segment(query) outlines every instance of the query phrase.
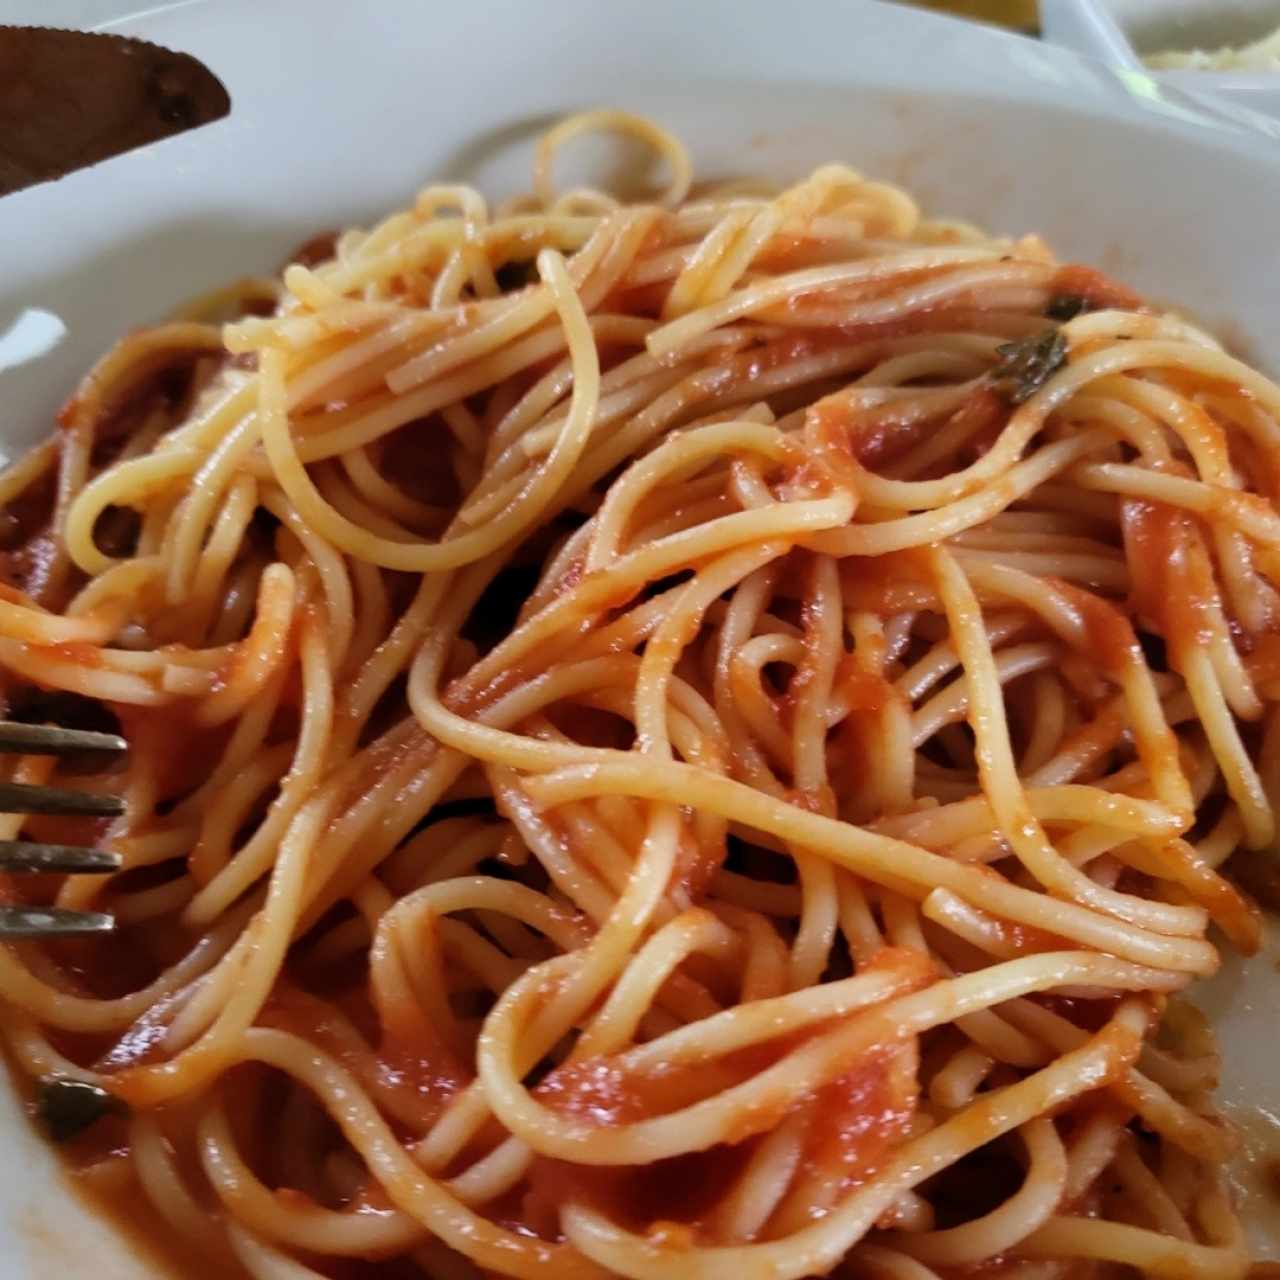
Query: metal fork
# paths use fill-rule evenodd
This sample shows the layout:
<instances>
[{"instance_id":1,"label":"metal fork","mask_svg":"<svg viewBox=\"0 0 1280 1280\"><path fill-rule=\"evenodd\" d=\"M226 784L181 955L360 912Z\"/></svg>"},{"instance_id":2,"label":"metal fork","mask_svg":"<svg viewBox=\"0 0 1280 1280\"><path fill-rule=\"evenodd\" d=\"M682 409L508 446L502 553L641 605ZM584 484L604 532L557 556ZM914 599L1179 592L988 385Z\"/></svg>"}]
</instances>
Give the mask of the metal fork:
<instances>
[{"instance_id":1,"label":"metal fork","mask_svg":"<svg viewBox=\"0 0 1280 1280\"><path fill-rule=\"evenodd\" d=\"M120 869L120 856L103 850L18 840L0 840L0 871L16 873L107 873ZM0 721L0 753L64 756L83 752L118 753L128 749L124 739L115 734ZM125 811L124 801L117 796L0 781L0 813L33 813L84 816L117 816ZM56 907L0 905L0 939L79 935L111 931L115 919L107 913L77 911Z\"/></svg>"}]
</instances>

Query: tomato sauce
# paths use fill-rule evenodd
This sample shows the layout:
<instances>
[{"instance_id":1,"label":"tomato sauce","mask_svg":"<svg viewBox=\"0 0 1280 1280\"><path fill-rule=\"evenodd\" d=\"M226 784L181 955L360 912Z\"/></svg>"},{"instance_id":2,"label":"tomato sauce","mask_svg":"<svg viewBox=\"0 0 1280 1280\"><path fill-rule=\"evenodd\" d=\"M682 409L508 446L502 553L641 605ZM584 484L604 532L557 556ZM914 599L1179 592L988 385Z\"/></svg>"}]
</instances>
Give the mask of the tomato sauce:
<instances>
[{"instance_id":1,"label":"tomato sauce","mask_svg":"<svg viewBox=\"0 0 1280 1280\"><path fill-rule=\"evenodd\" d=\"M794 479L802 480L811 474L809 467L823 473L839 487L856 494L859 488L859 467L854 459L861 461L858 436L853 428L853 421L846 404L829 398L807 415L804 443L800 450L800 460L792 463Z\"/></svg>"},{"instance_id":2,"label":"tomato sauce","mask_svg":"<svg viewBox=\"0 0 1280 1280\"><path fill-rule=\"evenodd\" d=\"M1044 583L1069 601L1083 622L1089 654L1113 676L1142 660L1136 634L1130 621L1115 604L1091 592L1058 578L1046 577Z\"/></svg>"},{"instance_id":3,"label":"tomato sauce","mask_svg":"<svg viewBox=\"0 0 1280 1280\"><path fill-rule=\"evenodd\" d=\"M576 1198L669 1248L695 1244L705 1238L705 1221L745 1170L763 1131L781 1121L784 1111L737 1140L640 1167L581 1166L558 1160L538 1159L533 1172L534 1193L551 1207ZM913 1045L871 1051L855 1066L798 1103L811 1109L813 1120L805 1139L801 1170L820 1170L824 1191L814 1216L821 1216L834 1201L874 1176L907 1128L917 1104L916 1057ZM537 1089L541 1098L563 1112L599 1125L631 1123L676 1106L664 1077L630 1078L608 1063L598 1060L560 1068ZM756 1046L737 1055L737 1067L755 1075L812 1034L812 1030L799 1037L787 1037L771 1045Z\"/></svg>"},{"instance_id":4,"label":"tomato sauce","mask_svg":"<svg viewBox=\"0 0 1280 1280\"><path fill-rule=\"evenodd\" d=\"M926 548L912 548L876 557L851 557L840 562L840 575L845 608L870 611L883 618L907 611L940 609L940 605L929 567Z\"/></svg>"},{"instance_id":5,"label":"tomato sauce","mask_svg":"<svg viewBox=\"0 0 1280 1280\"><path fill-rule=\"evenodd\" d=\"M457 1092L469 1082L470 1074L422 1017L397 1018L394 1011L380 1008L381 1028L377 1047L370 1056L352 1037L342 1018L350 1012L352 1023L368 1010L338 1010L326 999L319 998L288 979L279 980L257 1022L292 1033L337 1058L353 1074L378 1090L384 1102L402 1122L411 1123L418 1132L426 1131ZM366 998L361 988L358 999Z\"/></svg>"},{"instance_id":6,"label":"tomato sauce","mask_svg":"<svg viewBox=\"0 0 1280 1280\"><path fill-rule=\"evenodd\" d=\"M917 1107L917 1055L914 1043L894 1050L870 1054L852 1070L818 1090L814 1097L814 1119L806 1143L801 1168L821 1168L826 1170L829 1200L841 1198L873 1177L907 1129Z\"/></svg>"},{"instance_id":7,"label":"tomato sauce","mask_svg":"<svg viewBox=\"0 0 1280 1280\"><path fill-rule=\"evenodd\" d=\"M733 1145L721 1144L708 1149L638 1166L583 1166L545 1157L535 1159L531 1172L531 1215L555 1223L559 1206L574 1200L591 1206L631 1230L649 1235L655 1244L686 1248L699 1240L705 1221L747 1166L758 1139Z\"/></svg>"},{"instance_id":8,"label":"tomato sauce","mask_svg":"<svg viewBox=\"0 0 1280 1280\"><path fill-rule=\"evenodd\" d=\"M591 1058L557 1067L535 1088L534 1095L545 1105L561 1114L599 1128L625 1125L674 1112L761 1074L819 1033L822 1027L809 1027L719 1056L713 1060L660 1065L642 1069L632 1068L611 1057ZM739 1140L772 1127L781 1116L751 1110L743 1118Z\"/></svg>"},{"instance_id":9,"label":"tomato sauce","mask_svg":"<svg viewBox=\"0 0 1280 1280\"><path fill-rule=\"evenodd\" d=\"M682 830L671 878L672 887L679 886L690 901L696 902L707 892L713 879L724 863L727 851L727 844L724 835L712 845L698 838L686 825Z\"/></svg>"},{"instance_id":10,"label":"tomato sauce","mask_svg":"<svg viewBox=\"0 0 1280 1280\"><path fill-rule=\"evenodd\" d=\"M1126 286L1112 279L1100 270L1080 264L1068 264L1059 268L1051 279L1050 288L1054 293L1075 296L1084 299L1091 309L1115 309L1131 311L1143 311L1147 309L1141 297Z\"/></svg>"},{"instance_id":11,"label":"tomato sauce","mask_svg":"<svg viewBox=\"0 0 1280 1280\"><path fill-rule=\"evenodd\" d=\"M881 675L863 668L853 655L845 655L837 671L835 685L844 695L850 710L874 713L881 711L896 697L892 684Z\"/></svg>"},{"instance_id":12,"label":"tomato sauce","mask_svg":"<svg viewBox=\"0 0 1280 1280\"><path fill-rule=\"evenodd\" d=\"M1153 621L1168 645L1172 659L1190 649L1207 645L1213 636L1210 607L1217 594L1212 569L1200 530L1191 515L1165 504L1129 499L1122 504L1122 521L1127 559L1133 573L1133 597L1138 613Z\"/></svg>"},{"instance_id":13,"label":"tomato sauce","mask_svg":"<svg viewBox=\"0 0 1280 1280\"><path fill-rule=\"evenodd\" d=\"M129 744L130 753L155 781L160 802L182 797L207 781L212 763L220 758L231 733L230 726L209 728L198 725L193 717L194 704L183 698L158 706L146 706L122 703L108 704L120 723L120 732Z\"/></svg>"}]
</instances>

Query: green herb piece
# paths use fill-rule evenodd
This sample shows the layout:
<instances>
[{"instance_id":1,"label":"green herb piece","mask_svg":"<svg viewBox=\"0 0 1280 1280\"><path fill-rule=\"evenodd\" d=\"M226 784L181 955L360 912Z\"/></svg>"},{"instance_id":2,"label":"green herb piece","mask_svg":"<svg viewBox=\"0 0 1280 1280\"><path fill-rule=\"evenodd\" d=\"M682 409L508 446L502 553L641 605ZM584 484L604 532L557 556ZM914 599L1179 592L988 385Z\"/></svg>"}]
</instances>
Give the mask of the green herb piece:
<instances>
[{"instance_id":1,"label":"green herb piece","mask_svg":"<svg viewBox=\"0 0 1280 1280\"><path fill-rule=\"evenodd\" d=\"M1069 293L1065 293L1052 296L1044 310L1045 317L1061 322L1065 322L1091 310L1093 305L1089 299L1081 295Z\"/></svg>"},{"instance_id":2,"label":"green herb piece","mask_svg":"<svg viewBox=\"0 0 1280 1280\"><path fill-rule=\"evenodd\" d=\"M106 1090L87 1082L61 1077L53 1077L42 1080L37 1099L37 1115L54 1142L63 1143L79 1135L106 1115L120 1111L124 1105Z\"/></svg>"},{"instance_id":3,"label":"green herb piece","mask_svg":"<svg viewBox=\"0 0 1280 1280\"><path fill-rule=\"evenodd\" d=\"M1052 328L1035 337L1003 344L996 348L998 361L992 373L995 389L1013 404L1020 404L1031 398L1066 362L1068 344L1058 328Z\"/></svg>"}]
</instances>

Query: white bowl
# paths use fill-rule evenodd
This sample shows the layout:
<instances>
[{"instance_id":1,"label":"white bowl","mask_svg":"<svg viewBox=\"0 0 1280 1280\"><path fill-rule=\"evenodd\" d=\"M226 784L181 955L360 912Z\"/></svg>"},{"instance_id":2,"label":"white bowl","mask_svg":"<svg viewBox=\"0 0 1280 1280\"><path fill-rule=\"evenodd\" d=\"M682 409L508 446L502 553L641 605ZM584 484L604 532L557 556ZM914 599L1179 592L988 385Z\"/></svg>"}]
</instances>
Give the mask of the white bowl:
<instances>
[{"instance_id":1,"label":"white bowl","mask_svg":"<svg viewBox=\"0 0 1280 1280\"><path fill-rule=\"evenodd\" d=\"M235 104L228 120L0 202L0 335L26 309L25 340L0 337L0 447L11 453L49 432L54 410L87 364L119 334L221 280L272 265L314 230L369 217L403 199L429 174L471 179L493 192L520 189L527 175L530 126L574 107L607 102L651 113L689 139L702 173L795 175L835 157L912 188L928 207L1009 232L1040 230L1067 257L1096 263L1159 299L1176 299L1263 367L1280 371L1280 242L1273 229L1280 198L1280 149L1264 134L1162 97L1144 98L1103 67L1027 39L867 0L830 0L788 7L759 0L470 0L464 4L379 3L363 9L315 0L224 0L165 9L123 24L124 29L199 56L225 80ZM0 1092L0 1280L78 1276L134 1280L150 1270L60 1187L49 1150L31 1131L7 1089ZM1280 1110L1280 1075L1274 1071L1274 966L1260 957L1242 979L1237 965L1203 991L1228 1043L1227 1101Z\"/></svg>"}]
</instances>

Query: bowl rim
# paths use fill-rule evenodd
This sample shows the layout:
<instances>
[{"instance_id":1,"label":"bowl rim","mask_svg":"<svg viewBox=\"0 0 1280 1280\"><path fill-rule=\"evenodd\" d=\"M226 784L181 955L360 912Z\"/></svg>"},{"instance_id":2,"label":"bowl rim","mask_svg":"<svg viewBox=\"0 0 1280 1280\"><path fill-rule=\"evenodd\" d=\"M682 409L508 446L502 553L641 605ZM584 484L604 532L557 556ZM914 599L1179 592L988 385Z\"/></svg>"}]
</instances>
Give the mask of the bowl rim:
<instances>
[{"instance_id":1,"label":"bowl rim","mask_svg":"<svg viewBox=\"0 0 1280 1280\"><path fill-rule=\"evenodd\" d=\"M922 47L934 41L960 63L969 51L1002 63L998 68L955 67L943 81L929 86L932 96L1036 103L1081 123L1104 118L1121 120L1186 141L1192 157L1215 145L1240 152L1255 171L1274 163L1273 140L1280 135L1274 122L1265 121L1266 129L1240 115L1171 91L1152 102L1116 71L1063 48L944 16L861 0L824 0L833 12L874 5L882 21L909 32ZM186 32L206 20L222 26L250 20L273 23L275 13L320 10L329 0L280 0L266 8L254 0L172 0L111 21L108 29L125 29L184 48ZM205 145L204 130L158 145L153 160L146 152L120 158L121 169L103 168L73 176L55 187L35 188L12 197L12 212L0 203L0 227L39 217L51 199L76 200L109 184L126 183L139 166L176 169ZM13 1277L22 1263L26 1244L10 1235L9 1213L0 1212L0 1270L0 1276ZM898 78L877 79L864 63L844 84L852 92L862 83L881 88L909 83L915 73L902 66ZM660 12L677 12L677 0L631 0L638 7L655 8ZM711 0L727 14L757 0ZM12 1195L0 1197L0 1211L12 1209ZM489 8L496 0L472 0L471 7ZM9 1186L18 1186L24 1175L15 1169ZM771 80L760 76L757 82L766 87ZM407 10L411 0L395 0ZM9 252L0 247L0 264ZM941 63L941 52L930 56Z\"/></svg>"}]
</instances>

